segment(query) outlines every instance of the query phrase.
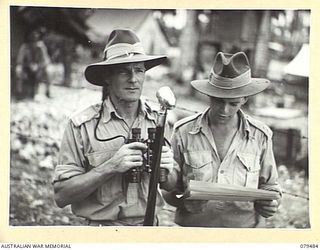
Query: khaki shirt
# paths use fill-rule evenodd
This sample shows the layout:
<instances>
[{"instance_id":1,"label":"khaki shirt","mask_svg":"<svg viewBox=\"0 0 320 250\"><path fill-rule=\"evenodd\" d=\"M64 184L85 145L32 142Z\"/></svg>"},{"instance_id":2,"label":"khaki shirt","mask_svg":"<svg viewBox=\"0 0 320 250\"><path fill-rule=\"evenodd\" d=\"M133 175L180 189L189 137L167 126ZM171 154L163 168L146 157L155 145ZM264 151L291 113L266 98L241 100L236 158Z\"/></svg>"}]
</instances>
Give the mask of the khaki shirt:
<instances>
[{"instance_id":1,"label":"khaki shirt","mask_svg":"<svg viewBox=\"0 0 320 250\"><path fill-rule=\"evenodd\" d=\"M181 170L180 175L180 184L179 188L182 193L186 189L189 180L195 180L225 184L230 184L254 188L259 188L269 190L281 191L277 181L278 176L272 146L272 132L267 126L245 114L240 110L238 114L240 118L240 125L236 134L224 159L221 161L218 155L217 150L212 133L208 125L208 108L205 112L185 119L177 123L172 137L172 146L175 159L179 165ZM241 202L209 201L206 208L203 213L191 214L183 207L178 207L176 215L176 223L183 226L224 227L255 227L262 226L264 221L262 217L255 212L254 206L254 202Z\"/></svg>"},{"instance_id":2,"label":"khaki shirt","mask_svg":"<svg viewBox=\"0 0 320 250\"><path fill-rule=\"evenodd\" d=\"M115 153L124 143L124 138L118 138L110 141L102 142L95 139L94 132L99 116L100 104L96 104L72 116L69 121L63 137L58 164L55 169L55 176L54 181L62 181L77 175L83 174L98 166L112 157ZM109 179L93 193L83 200L71 205L73 213L78 216L97 221L103 220L120 222L124 225L137 225L143 222L147 202L149 179L149 175L145 173L140 184L129 184L125 181L122 173L115 173L110 175ZM103 139L109 138L118 135L123 135L127 138L131 138L131 129L117 112L109 99L106 99L103 104L104 110L97 129L98 138ZM152 110L146 103L140 100L140 107L138 116L132 127L137 127L141 128L141 138L147 139L147 129L156 126L156 112ZM164 204L163 198L158 191L157 204L157 209L160 209Z\"/></svg>"}]
</instances>

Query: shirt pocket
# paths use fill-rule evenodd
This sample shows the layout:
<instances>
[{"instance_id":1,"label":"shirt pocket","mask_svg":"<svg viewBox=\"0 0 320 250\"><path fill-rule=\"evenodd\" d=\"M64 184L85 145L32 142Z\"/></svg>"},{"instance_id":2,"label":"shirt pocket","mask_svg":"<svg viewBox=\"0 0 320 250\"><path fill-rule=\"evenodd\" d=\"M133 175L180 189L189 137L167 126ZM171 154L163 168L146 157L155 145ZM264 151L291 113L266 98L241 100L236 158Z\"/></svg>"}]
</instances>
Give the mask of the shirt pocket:
<instances>
[{"instance_id":1,"label":"shirt pocket","mask_svg":"<svg viewBox=\"0 0 320 250\"><path fill-rule=\"evenodd\" d=\"M241 184L247 187L256 188L258 188L258 184L259 178L260 169L259 156L255 154L246 153L238 152L237 155L237 159L238 157L240 164L236 167L238 167L237 171L235 171L235 175L234 177L237 183L237 184Z\"/></svg>"},{"instance_id":2,"label":"shirt pocket","mask_svg":"<svg viewBox=\"0 0 320 250\"><path fill-rule=\"evenodd\" d=\"M110 177L106 180L104 184L97 188L96 193L96 197L98 201L103 203L106 205L110 204L114 202L119 201L124 199L122 184L122 176L124 176L120 173L113 173L115 174L110 174ZM91 168L94 168L100 166L100 165L108 160L114 155L116 151L114 150L110 150L112 151L98 151L90 153L86 155Z\"/></svg>"},{"instance_id":3,"label":"shirt pocket","mask_svg":"<svg viewBox=\"0 0 320 250\"><path fill-rule=\"evenodd\" d=\"M211 151L190 151L185 153L184 152L185 168L186 174L189 180L208 181L212 181L213 177L213 159L211 153Z\"/></svg>"}]
</instances>

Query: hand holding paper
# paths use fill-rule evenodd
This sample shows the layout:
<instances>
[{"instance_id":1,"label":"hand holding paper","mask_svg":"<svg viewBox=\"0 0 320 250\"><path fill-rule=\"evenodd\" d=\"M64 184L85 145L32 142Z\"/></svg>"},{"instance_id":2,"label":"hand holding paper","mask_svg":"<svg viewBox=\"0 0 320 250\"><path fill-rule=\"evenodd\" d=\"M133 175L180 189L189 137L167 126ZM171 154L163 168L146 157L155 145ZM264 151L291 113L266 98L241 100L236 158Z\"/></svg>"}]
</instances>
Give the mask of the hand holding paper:
<instances>
[{"instance_id":1,"label":"hand holding paper","mask_svg":"<svg viewBox=\"0 0 320 250\"><path fill-rule=\"evenodd\" d=\"M255 202L255 210L262 216L266 218L270 217L274 215L278 209L279 203L277 200L267 201L269 200L260 200Z\"/></svg>"}]
</instances>

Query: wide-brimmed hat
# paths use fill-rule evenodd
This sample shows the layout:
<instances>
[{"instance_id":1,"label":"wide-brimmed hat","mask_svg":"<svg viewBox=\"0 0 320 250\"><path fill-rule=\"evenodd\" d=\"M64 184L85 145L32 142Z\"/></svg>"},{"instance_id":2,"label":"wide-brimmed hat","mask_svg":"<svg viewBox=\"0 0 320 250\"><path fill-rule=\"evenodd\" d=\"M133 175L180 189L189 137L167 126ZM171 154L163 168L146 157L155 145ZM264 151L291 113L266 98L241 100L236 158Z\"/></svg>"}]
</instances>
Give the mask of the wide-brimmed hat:
<instances>
[{"instance_id":1,"label":"wide-brimmed hat","mask_svg":"<svg viewBox=\"0 0 320 250\"><path fill-rule=\"evenodd\" d=\"M120 64L138 62L144 62L146 69L147 70L160 64L164 62L167 57L163 55L155 56L150 55L146 55L139 39L136 34L132 31L127 29L116 29L111 32L106 46L104 52L103 61L96 63L91 64L85 68L85 78L91 83L95 85L104 85L104 81L102 72L108 70L112 66Z\"/></svg>"},{"instance_id":2,"label":"wide-brimmed hat","mask_svg":"<svg viewBox=\"0 0 320 250\"><path fill-rule=\"evenodd\" d=\"M254 95L266 89L270 85L270 81L266 79L262 78L251 78L251 71L248 59L244 52L238 52L234 54L219 52L216 56L208 79L202 80L195 80L190 83L194 88L200 92L209 96L220 98L236 98Z\"/></svg>"}]
</instances>

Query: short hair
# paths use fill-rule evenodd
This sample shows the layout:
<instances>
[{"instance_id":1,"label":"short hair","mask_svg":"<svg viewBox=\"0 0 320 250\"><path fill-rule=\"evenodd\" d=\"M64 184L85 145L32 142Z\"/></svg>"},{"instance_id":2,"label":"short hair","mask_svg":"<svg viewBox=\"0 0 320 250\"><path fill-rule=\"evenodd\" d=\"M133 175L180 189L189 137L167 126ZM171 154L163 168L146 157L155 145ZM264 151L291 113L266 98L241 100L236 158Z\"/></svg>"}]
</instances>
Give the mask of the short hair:
<instances>
[{"instance_id":1,"label":"short hair","mask_svg":"<svg viewBox=\"0 0 320 250\"><path fill-rule=\"evenodd\" d=\"M107 83L105 83L102 88L102 101L103 101L109 96L110 90L109 92L109 87Z\"/></svg>"}]
</instances>

